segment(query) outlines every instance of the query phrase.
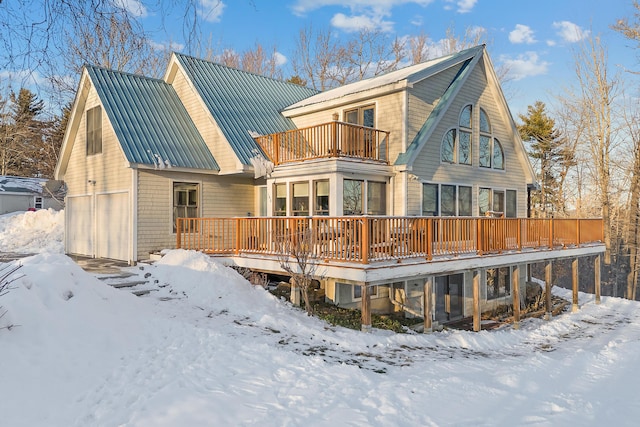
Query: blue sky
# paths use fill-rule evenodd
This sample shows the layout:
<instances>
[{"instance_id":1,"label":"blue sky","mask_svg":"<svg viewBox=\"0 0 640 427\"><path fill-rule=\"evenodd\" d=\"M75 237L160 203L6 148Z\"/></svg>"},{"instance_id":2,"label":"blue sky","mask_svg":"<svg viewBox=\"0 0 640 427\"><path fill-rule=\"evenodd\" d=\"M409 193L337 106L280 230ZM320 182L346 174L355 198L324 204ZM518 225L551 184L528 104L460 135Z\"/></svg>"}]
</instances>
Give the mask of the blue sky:
<instances>
[{"instance_id":1,"label":"blue sky","mask_svg":"<svg viewBox=\"0 0 640 427\"><path fill-rule=\"evenodd\" d=\"M526 111L526 106L539 99L551 104L554 95L573 82L573 52L582 38L590 33L601 35L608 48L611 65L619 69L640 69L637 58L628 42L609 28L620 18L632 15L634 9L630 0L398 0L259 0L198 0L203 40L211 40L213 44L241 52L253 47L257 41L265 47L276 46L280 54L285 77L291 75L289 59L293 53L295 40L300 29L310 24L315 28L330 28L336 37L345 37L363 27L376 28L398 37L407 37L424 32L434 45L444 38L447 28L454 27L456 35L462 35L468 27L483 31L494 66L506 66L510 71L510 80L504 89L514 114ZM152 8L144 6L155 2L142 0L113 0L121 2L134 14L139 16L156 43L166 45L170 42L179 49L183 41L182 16L178 15L166 17L162 31L159 17ZM623 78L633 78L628 72Z\"/></svg>"}]
</instances>

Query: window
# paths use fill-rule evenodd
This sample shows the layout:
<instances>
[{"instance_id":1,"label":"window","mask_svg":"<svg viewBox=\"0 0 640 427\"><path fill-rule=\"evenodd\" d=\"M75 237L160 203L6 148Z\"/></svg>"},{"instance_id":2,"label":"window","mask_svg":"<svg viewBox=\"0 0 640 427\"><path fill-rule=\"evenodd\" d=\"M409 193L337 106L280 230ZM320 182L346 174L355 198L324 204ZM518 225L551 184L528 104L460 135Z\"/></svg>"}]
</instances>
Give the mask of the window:
<instances>
[{"instance_id":1,"label":"window","mask_svg":"<svg viewBox=\"0 0 640 427\"><path fill-rule=\"evenodd\" d=\"M362 287L358 285L352 285L353 289L353 300L358 300L362 298ZM378 286L371 286L373 287L369 287L369 296L372 297L377 297L378 295Z\"/></svg>"},{"instance_id":2,"label":"window","mask_svg":"<svg viewBox=\"0 0 640 427\"><path fill-rule=\"evenodd\" d=\"M492 167L495 169L504 170L504 156L501 144L495 137L493 140L494 143L493 148L493 160Z\"/></svg>"},{"instance_id":3,"label":"window","mask_svg":"<svg viewBox=\"0 0 640 427\"><path fill-rule=\"evenodd\" d=\"M487 300L501 298L510 295L511 287L511 272L510 267L502 267L498 268L486 269Z\"/></svg>"},{"instance_id":4,"label":"window","mask_svg":"<svg viewBox=\"0 0 640 427\"><path fill-rule=\"evenodd\" d=\"M500 213L506 217L516 217L517 213L516 209L517 201L517 192L514 190L499 190L488 188L479 188L478 198L479 216L486 216L490 212Z\"/></svg>"},{"instance_id":5,"label":"window","mask_svg":"<svg viewBox=\"0 0 640 427\"><path fill-rule=\"evenodd\" d=\"M502 146L498 140L491 135L492 130L488 116L484 110L480 108L480 126L479 149L479 166L485 168L491 168L500 170L504 170L504 158Z\"/></svg>"},{"instance_id":6,"label":"window","mask_svg":"<svg viewBox=\"0 0 640 427\"><path fill-rule=\"evenodd\" d=\"M329 215L329 180L323 180L321 181L315 181L314 184L315 203L314 204L314 215Z\"/></svg>"},{"instance_id":7,"label":"window","mask_svg":"<svg viewBox=\"0 0 640 427\"><path fill-rule=\"evenodd\" d=\"M43 197L39 196L35 196L34 199L34 208L37 209L42 209L43 207Z\"/></svg>"},{"instance_id":8,"label":"window","mask_svg":"<svg viewBox=\"0 0 640 427\"><path fill-rule=\"evenodd\" d=\"M263 187L259 187L259 216L267 216L267 187L265 186L261 186Z\"/></svg>"},{"instance_id":9,"label":"window","mask_svg":"<svg viewBox=\"0 0 640 427\"><path fill-rule=\"evenodd\" d=\"M292 216L309 216L309 182L303 182L301 183L296 183L292 184L292 191L293 195L292 202Z\"/></svg>"},{"instance_id":10,"label":"window","mask_svg":"<svg viewBox=\"0 0 640 427\"><path fill-rule=\"evenodd\" d=\"M467 105L462 110L459 119L459 125L458 129L450 129L445 134L441 146L441 161L447 163L455 163L467 165L472 165L472 105Z\"/></svg>"},{"instance_id":11,"label":"window","mask_svg":"<svg viewBox=\"0 0 640 427\"><path fill-rule=\"evenodd\" d=\"M425 183L423 186L422 216L472 216L472 187L441 184L442 185Z\"/></svg>"},{"instance_id":12,"label":"window","mask_svg":"<svg viewBox=\"0 0 640 427\"><path fill-rule=\"evenodd\" d=\"M513 190L506 190L506 197L505 216L511 218L517 218L517 191Z\"/></svg>"},{"instance_id":13,"label":"window","mask_svg":"<svg viewBox=\"0 0 640 427\"><path fill-rule=\"evenodd\" d=\"M199 185L192 183L179 183L177 182L173 184L173 223L174 233L176 230L177 218L195 218L199 217L198 205L199 205L198 201Z\"/></svg>"},{"instance_id":14,"label":"window","mask_svg":"<svg viewBox=\"0 0 640 427\"><path fill-rule=\"evenodd\" d=\"M361 215L363 212L362 208L363 194L363 181L345 179L343 182L343 215Z\"/></svg>"},{"instance_id":15,"label":"window","mask_svg":"<svg viewBox=\"0 0 640 427\"><path fill-rule=\"evenodd\" d=\"M423 187L422 216L438 216L439 212L438 185L425 183Z\"/></svg>"},{"instance_id":16,"label":"window","mask_svg":"<svg viewBox=\"0 0 640 427\"><path fill-rule=\"evenodd\" d=\"M102 153L102 133L101 124L102 126L101 110L101 106L97 106L86 111L86 151L87 155L92 155Z\"/></svg>"},{"instance_id":17,"label":"window","mask_svg":"<svg viewBox=\"0 0 640 427\"><path fill-rule=\"evenodd\" d=\"M371 215L386 215L386 183L382 182L377 182L367 181L367 213Z\"/></svg>"},{"instance_id":18,"label":"window","mask_svg":"<svg viewBox=\"0 0 640 427\"><path fill-rule=\"evenodd\" d=\"M287 212L286 207L287 209L287 191L286 184L283 183L279 184L274 184L274 191L275 195L274 200L274 216L286 216Z\"/></svg>"},{"instance_id":19,"label":"window","mask_svg":"<svg viewBox=\"0 0 640 427\"><path fill-rule=\"evenodd\" d=\"M372 105L366 105L368 106L359 107L354 109L348 110L344 112L344 121L348 123L356 124L372 128L375 127L375 107Z\"/></svg>"}]
</instances>

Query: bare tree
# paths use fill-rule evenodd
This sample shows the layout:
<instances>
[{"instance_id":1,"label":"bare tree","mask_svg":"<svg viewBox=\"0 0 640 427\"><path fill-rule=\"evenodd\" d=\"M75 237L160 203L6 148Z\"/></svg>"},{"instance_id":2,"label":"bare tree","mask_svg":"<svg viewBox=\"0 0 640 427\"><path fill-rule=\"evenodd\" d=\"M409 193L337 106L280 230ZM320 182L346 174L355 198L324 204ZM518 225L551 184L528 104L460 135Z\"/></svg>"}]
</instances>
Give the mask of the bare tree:
<instances>
[{"instance_id":1,"label":"bare tree","mask_svg":"<svg viewBox=\"0 0 640 427\"><path fill-rule=\"evenodd\" d=\"M625 115L624 121L631 144L632 142L633 163L630 173L629 199L627 211L627 229L625 239L625 244L629 259L629 272L627 276L627 284L626 295L628 299L636 300L638 277L638 272L640 268L640 260L638 256L638 251L640 227L640 118L637 114L632 117Z\"/></svg>"},{"instance_id":2,"label":"bare tree","mask_svg":"<svg viewBox=\"0 0 640 427\"><path fill-rule=\"evenodd\" d=\"M309 293L312 283L317 272L318 265L315 261L314 242L314 231L312 228L296 223L296 228L286 230L280 235L276 237L278 252L278 258L282 269L290 275L292 280L292 286L299 287L302 293L305 305L305 310L309 315L313 315L313 308L310 302Z\"/></svg>"}]
</instances>

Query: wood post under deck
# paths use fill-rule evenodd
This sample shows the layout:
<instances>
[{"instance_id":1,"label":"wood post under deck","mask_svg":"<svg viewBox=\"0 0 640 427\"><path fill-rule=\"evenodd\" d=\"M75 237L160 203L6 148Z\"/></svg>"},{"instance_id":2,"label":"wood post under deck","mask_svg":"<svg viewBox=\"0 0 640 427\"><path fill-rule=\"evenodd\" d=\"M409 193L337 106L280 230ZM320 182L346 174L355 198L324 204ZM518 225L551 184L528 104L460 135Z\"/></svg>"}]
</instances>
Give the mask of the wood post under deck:
<instances>
[{"instance_id":1,"label":"wood post under deck","mask_svg":"<svg viewBox=\"0 0 640 427\"><path fill-rule=\"evenodd\" d=\"M476 333L481 330L481 319L480 296L480 272L476 269L473 273L473 329Z\"/></svg>"},{"instance_id":2,"label":"wood post under deck","mask_svg":"<svg viewBox=\"0 0 640 427\"><path fill-rule=\"evenodd\" d=\"M372 327L370 306L371 304L370 291L367 284L361 285L361 330L364 332L370 332Z\"/></svg>"},{"instance_id":3,"label":"wood post under deck","mask_svg":"<svg viewBox=\"0 0 640 427\"><path fill-rule=\"evenodd\" d=\"M552 276L552 261L547 261L545 264L545 317L544 315L545 320L550 320L552 317L552 302L551 298Z\"/></svg>"},{"instance_id":4,"label":"wood post under deck","mask_svg":"<svg viewBox=\"0 0 640 427\"><path fill-rule=\"evenodd\" d=\"M595 303L600 305L601 299L601 259L600 255L596 255L594 261L594 269L595 291Z\"/></svg>"},{"instance_id":5,"label":"wood post under deck","mask_svg":"<svg viewBox=\"0 0 640 427\"><path fill-rule=\"evenodd\" d=\"M519 329L520 313L520 287L519 289L520 279L519 275L520 267L517 265L515 265L512 270L513 280L512 279L513 289L512 295L513 301L514 325L514 329Z\"/></svg>"},{"instance_id":6,"label":"wood post under deck","mask_svg":"<svg viewBox=\"0 0 640 427\"><path fill-rule=\"evenodd\" d=\"M578 299L579 276L579 272L578 268L579 264L578 262L578 258L574 258L571 263L572 267L572 304L572 312L576 312L579 310Z\"/></svg>"},{"instance_id":7,"label":"wood post under deck","mask_svg":"<svg viewBox=\"0 0 640 427\"><path fill-rule=\"evenodd\" d=\"M426 279L424 286L424 333L432 332L432 282L434 278L430 277Z\"/></svg>"}]
</instances>

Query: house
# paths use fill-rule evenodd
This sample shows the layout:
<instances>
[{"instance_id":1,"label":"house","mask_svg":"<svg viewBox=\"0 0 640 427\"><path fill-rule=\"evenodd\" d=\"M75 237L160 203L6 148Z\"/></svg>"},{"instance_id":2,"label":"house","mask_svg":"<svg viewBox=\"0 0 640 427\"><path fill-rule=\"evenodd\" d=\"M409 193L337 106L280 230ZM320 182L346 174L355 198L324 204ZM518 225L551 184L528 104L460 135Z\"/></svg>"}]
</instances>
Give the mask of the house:
<instances>
[{"instance_id":1,"label":"house","mask_svg":"<svg viewBox=\"0 0 640 427\"><path fill-rule=\"evenodd\" d=\"M371 311L404 311L407 315L424 316L426 329L473 314L479 326L479 312L518 300L526 281L528 263L599 256L603 250L601 220L544 220L527 218L529 191L536 185L534 173L484 45L320 93L310 89L179 54L173 54L163 80L92 67L84 68L55 175L68 185L65 248L70 253L135 262L158 250L175 246L202 250L236 265L267 272L281 272L281 248L310 234L308 249L318 267L318 277L327 299L346 307L362 307L365 328Z\"/></svg>"},{"instance_id":2,"label":"house","mask_svg":"<svg viewBox=\"0 0 640 427\"><path fill-rule=\"evenodd\" d=\"M0 176L0 215L13 212L51 208L57 210L64 208L64 190L59 182L51 181L44 178L25 177L5 176Z\"/></svg>"}]
</instances>

